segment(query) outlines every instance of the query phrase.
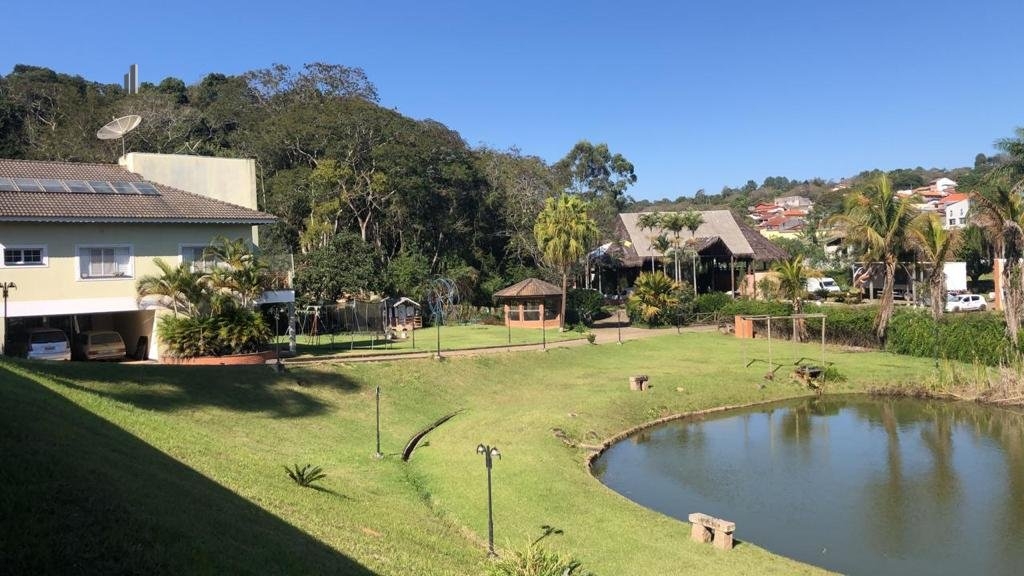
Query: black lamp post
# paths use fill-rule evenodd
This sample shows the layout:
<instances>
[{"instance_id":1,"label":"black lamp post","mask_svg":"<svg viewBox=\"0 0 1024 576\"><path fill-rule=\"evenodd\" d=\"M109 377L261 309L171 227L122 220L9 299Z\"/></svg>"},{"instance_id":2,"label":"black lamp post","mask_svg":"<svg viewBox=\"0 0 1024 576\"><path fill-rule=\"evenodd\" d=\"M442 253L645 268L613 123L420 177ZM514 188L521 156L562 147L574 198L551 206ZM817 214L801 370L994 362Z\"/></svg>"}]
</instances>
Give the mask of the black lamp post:
<instances>
[{"instance_id":1,"label":"black lamp post","mask_svg":"<svg viewBox=\"0 0 1024 576\"><path fill-rule=\"evenodd\" d=\"M2 288L2 292L4 313L4 336L2 342L0 342L0 354L5 354L8 340L8 325L9 327L8 319L7 302L9 295L9 290L18 288L14 282L4 282L0 284L0 288Z\"/></svg>"},{"instance_id":2,"label":"black lamp post","mask_svg":"<svg viewBox=\"0 0 1024 576\"><path fill-rule=\"evenodd\" d=\"M491 472L493 461L493 457L501 458L501 454L497 447L493 447L483 444L479 444L476 450L478 454L484 455L487 472L488 506L488 556L497 556L494 551L493 524L493 513L492 490Z\"/></svg>"},{"instance_id":3,"label":"black lamp post","mask_svg":"<svg viewBox=\"0 0 1024 576\"><path fill-rule=\"evenodd\" d=\"M442 319L442 315L440 311L435 315L436 335L436 353L435 358L439 360L442 358L441 350L440 345L440 331Z\"/></svg>"},{"instance_id":4,"label":"black lamp post","mask_svg":"<svg viewBox=\"0 0 1024 576\"><path fill-rule=\"evenodd\" d=\"M621 329L621 308L617 308L616 313L616 322L617 332L618 344L620 345L622 344Z\"/></svg>"},{"instance_id":5,"label":"black lamp post","mask_svg":"<svg viewBox=\"0 0 1024 576\"><path fill-rule=\"evenodd\" d=\"M375 456L377 459L384 457L380 449L380 401L381 389L379 385L376 388L376 449Z\"/></svg>"}]
</instances>

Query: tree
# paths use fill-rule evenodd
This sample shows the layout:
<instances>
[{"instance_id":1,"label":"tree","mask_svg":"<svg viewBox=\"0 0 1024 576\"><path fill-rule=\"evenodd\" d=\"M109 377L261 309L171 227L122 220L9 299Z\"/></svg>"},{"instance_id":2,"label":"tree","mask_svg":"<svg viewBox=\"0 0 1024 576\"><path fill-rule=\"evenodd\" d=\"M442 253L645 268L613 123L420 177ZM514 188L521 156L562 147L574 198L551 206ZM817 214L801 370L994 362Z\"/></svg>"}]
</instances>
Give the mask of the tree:
<instances>
[{"instance_id":1,"label":"tree","mask_svg":"<svg viewBox=\"0 0 1024 576\"><path fill-rule=\"evenodd\" d=\"M660 220L661 227L668 230L673 233L673 240L672 240L674 260L674 278L676 282L680 282L681 272L678 255L681 248L680 239L680 232L687 227L687 221L683 214L678 212L669 212L661 215Z\"/></svg>"},{"instance_id":2,"label":"tree","mask_svg":"<svg viewBox=\"0 0 1024 576\"><path fill-rule=\"evenodd\" d=\"M204 299L203 295L204 289L200 281L200 274L193 271L188 263L183 262L176 267L172 266L160 258L155 258L154 263L160 270L160 275L145 275L137 281L137 292L140 297L156 296L162 306L170 308L176 317L179 312L191 316L200 313L199 306Z\"/></svg>"},{"instance_id":3,"label":"tree","mask_svg":"<svg viewBox=\"0 0 1024 576\"><path fill-rule=\"evenodd\" d=\"M652 231L661 226L661 214L658 212L644 212L639 215L637 221L638 228L642 231ZM651 236L651 247L655 247L655 240L661 236ZM651 261L652 267L652 272L654 272L654 261L653 257ZM660 253L665 251L659 250Z\"/></svg>"},{"instance_id":4,"label":"tree","mask_svg":"<svg viewBox=\"0 0 1024 576\"><path fill-rule=\"evenodd\" d=\"M690 241L692 245L693 283L694 294L696 294L697 290L697 279L696 259L697 253L695 243L695 233L704 222L703 215L699 212L690 210L682 214L682 219L684 227L690 231L691 235Z\"/></svg>"},{"instance_id":5,"label":"tree","mask_svg":"<svg viewBox=\"0 0 1024 576\"><path fill-rule=\"evenodd\" d=\"M610 232L615 215L624 208L629 199L625 194L628 187L637 182L634 165L619 153L611 154L607 144L593 144L587 141L579 141L567 155L553 166L554 172L563 191L579 195L591 204L594 216L602 232Z\"/></svg>"},{"instance_id":6,"label":"tree","mask_svg":"<svg viewBox=\"0 0 1024 576\"><path fill-rule=\"evenodd\" d=\"M908 199L894 196L888 178L883 174L876 184L854 191L847 197L845 211L830 219L846 232L847 241L859 249L865 264L865 270L871 272L880 267L884 272L884 284L880 307L874 322L876 336L884 343L888 325L893 313L893 293L896 267L899 262L899 255L907 246L907 231L915 213Z\"/></svg>"},{"instance_id":7,"label":"tree","mask_svg":"<svg viewBox=\"0 0 1024 576\"><path fill-rule=\"evenodd\" d=\"M591 244L598 235L597 225L588 213L589 205L579 197L562 193L559 197L546 199L544 210L539 214L534 229L535 238L545 261L551 266L557 269L562 279L562 296L560 326L564 328L566 312L568 270L587 253Z\"/></svg>"},{"instance_id":8,"label":"tree","mask_svg":"<svg viewBox=\"0 0 1024 576\"><path fill-rule=\"evenodd\" d=\"M653 326L669 324L678 317L685 295L680 284L674 281L662 272L658 271L653 273L641 273L634 284L634 291L627 301L627 310L631 319L639 320Z\"/></svg>"},{"instance_id":9,"label":"tree","mask_svg":"<svg viewBox=\"0 0 1024 576\"><path fill-rule=\"evenodd\" d=\"M993 272L993 267L990 247L981 228L972 223L962 230L962 240L956 258L965 262L967 274L975 286L980 280L980 276Z\"/></svg>"},{"instance_id":10,"label":"tree","mask_svg":"<svg viewBox=\"0 0 1024 576\"><path fill-rule=\"evenodd\" d=\"M1024 180L1016 188L1011 189L1001 182L997 182L990 188L979 191L973 197L976 209L974 221L983 231L988 241L1003 260L1002 278L1003 290L1003 306L1007 333L1016 350L1018 343L1018 337L1024 294L1021 259L1024 255L1024 201L1021 196L1024 191Z\"/></svg>"},{"instance_id":11,"label":"tree","mask_svg":"<svg viewBox=\"0 0 1024 576\"><path fill-rule=\"evenodd\" d=\"M660 234L652 238L650 248L662 255L663 261L663 269L665 266L665 261L670 255L674 255L674 251L672 243L665 234ZM654 271L654 260L652 257L652 274Z\"/></svg>"},{"instance_id":12,"label":"tree","mask_svg":"<svg viewBox=\"0 0 1024 576\"><path fill-rule=\"evenodd\" d=\"M955 254L959 247L962 237L958 230L948 230L943 227L942 217L936 213L921 213L912 221L909 233L909 243L927 263L930 267L928 278L929 289L931 298L931 308L933 317L937 322L944 311L945 303L946 285L944 265L951 255Z\"/></svg>"},{"instance_id":13,"label":"tree","mask_svg":"<svg viewBox=\"0 0 1024 576\"><path fill-rule=\"evenodd\" d=\"M334 236L329 244L302 256L296 267L294 282L296 293L315 303L332 302L345 293L356 293L377 288L377 273L372 249L363 242L358 235L346 231Z\"/></svg>"},{"instance_id":14,"label":"tree","mask_svg":"<svg viewBox=\"0 0 1024 576\"><path fill-rule=\"evenodd\" d=\"M803 295L806 289L807 272L804 267L802 258L797 256L789 260L784 260L775 264L774 271L779 275L779 289L783 296L791 301L794 315L802 314L802 303ZM798 342L804 338L804 322L800 317L793 321L793 339Z\"/></svg>"}]
</instances>

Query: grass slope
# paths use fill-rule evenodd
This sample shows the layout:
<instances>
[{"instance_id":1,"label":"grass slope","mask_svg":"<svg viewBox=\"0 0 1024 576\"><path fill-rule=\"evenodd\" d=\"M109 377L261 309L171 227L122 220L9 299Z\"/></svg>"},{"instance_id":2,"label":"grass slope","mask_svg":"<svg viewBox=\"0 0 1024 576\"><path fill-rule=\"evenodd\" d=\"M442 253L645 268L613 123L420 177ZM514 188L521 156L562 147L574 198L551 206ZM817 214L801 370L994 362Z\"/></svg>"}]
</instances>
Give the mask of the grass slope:
<instances>
[{"instance_id":1,"label":"grass slope","mask_svg":"<svg viewBox=\"0 0 1024 576\"><path fill-rule=\"evenodd\" d=\"M482 458L473 451L480 441L500 447L504 456L494 468L495 530L499 547L522 547L538 535L542 524L565 530L548 545L570 551L598 574L679 574L713 570L720 574L812 572L816 570L746 544L727 554L688 541L688 526L634 504L605 488L584 469L585 450L567 446L552 433L557 428L577 442L595 444L621 430L669 414L716 406L782 398L804 393L779 370L777 379L761 389L763 365L745 368L746 359L768 357L764 341L744 342L714 333L683 333L625 343L452 359L308 367L279 376L264 368L210 368L26 363L0 363L0 452L3 456L0 555L36 572L123 573L276 573L480 574L485 569L486 479ZM831 388L836 391L860 390L869 385L917 380L930 372L930 361L878 353L845 353L830 349L828 358L848 380ZM283 464L322 465L328 474L321 491L298 488L285 477ZM429 435L408 464L397 457L406 439L438 417L456 409L466 410ZM374 460L373 388L382 386L383 461ZM782 362L819 354L817 346L775 342L773 357ZM647 373L654 387L645 393L629 392L627 377Z\"/></svg>"}]
</instances>

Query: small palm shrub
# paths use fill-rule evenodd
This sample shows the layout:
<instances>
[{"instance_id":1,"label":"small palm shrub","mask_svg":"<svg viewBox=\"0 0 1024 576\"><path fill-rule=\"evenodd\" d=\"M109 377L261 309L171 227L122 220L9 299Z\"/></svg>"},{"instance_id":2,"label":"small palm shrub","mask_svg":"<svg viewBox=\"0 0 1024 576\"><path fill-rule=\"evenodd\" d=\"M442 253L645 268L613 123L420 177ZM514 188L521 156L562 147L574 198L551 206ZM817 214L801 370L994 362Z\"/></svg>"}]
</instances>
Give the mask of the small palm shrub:
<instances>
[{"instance_id":1,"label":"small palm shrub","mask_svg":"<svg viewBox=\"0 0 1024 576\"><path fill-rule=\"evenodd\" d=\"M321 467L308 464L300 467L297 463L291 468L284 466L288 477L301 487L313 487L314 483L327 477Z\"/></svg>"},{"instance_id":2,"label":"small palm shrub","mask_svg":"<svg viewBox=\"0 0 1024 576\"><path fill-rule=\"evenodd\" d=\"M254 311L241 308L230 308L215 316L164 316L158 324L158 334L170 355L181 358L188 358L200 356L216 356L257 352L263 349L270 340L271 334L270 328L262 316Z\"/></svg>"},{"instance_id":3,"label":"small palm shrub","mask_svg":"<svg viewBox=\"0 0 1024 576\"><path fill-rule=\"evenodd\" d=\"M670 325L676 322L684 308L693 301L693 293L691 288L679 284L660 271L652 273L641 273L634 284L634 292L627 301L626 308L631 321L652 326Z\"/></svg>"},{"instance_id":4,"label":"small palm shrub","mask_svg":"<svg viewBox=\"0 0 1024 576\"><path fill-rule=\"evenodd\" d=\"M594 576L591 572L584 569L578 560L546 549L535 542L522 551L514 551L489 566L488 571L488 576Z\"/></svg>"}]
</instances>

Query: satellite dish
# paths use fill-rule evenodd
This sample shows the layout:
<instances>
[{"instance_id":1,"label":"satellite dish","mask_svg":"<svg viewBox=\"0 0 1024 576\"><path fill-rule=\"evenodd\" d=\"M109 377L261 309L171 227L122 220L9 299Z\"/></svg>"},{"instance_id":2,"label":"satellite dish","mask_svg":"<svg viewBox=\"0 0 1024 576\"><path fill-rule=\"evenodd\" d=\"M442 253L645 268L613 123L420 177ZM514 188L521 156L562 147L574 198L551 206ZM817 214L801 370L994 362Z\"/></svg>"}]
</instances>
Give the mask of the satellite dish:
<instances>
[{"instance_id":1,"label":"satellite dish","mask_svg":"<svg viewBox=\"0 0 1024 576\"><path fill-rule=\"evenodd\" d=\"M127 115L115 119L105 125L98 130L96 134L97 138L103 140L110 140L120 138L122 141L122 156L125 152L124 141L124 136L139 125L142 119L140 115Z\"/></svg>"}]
</instances>

